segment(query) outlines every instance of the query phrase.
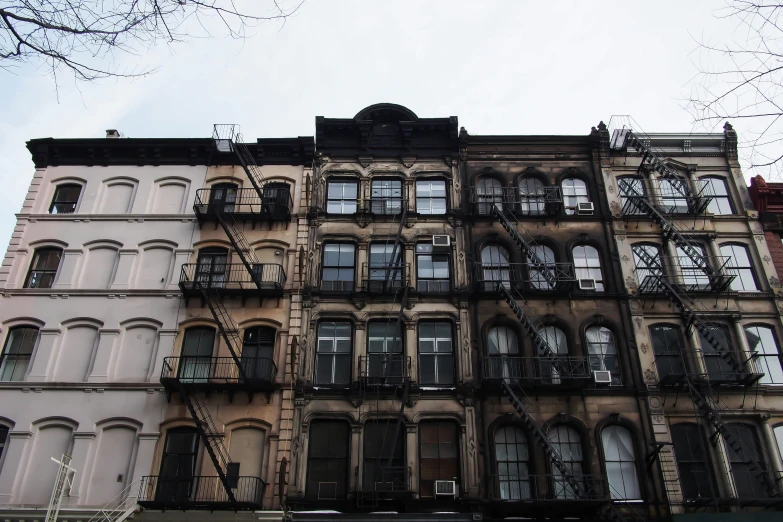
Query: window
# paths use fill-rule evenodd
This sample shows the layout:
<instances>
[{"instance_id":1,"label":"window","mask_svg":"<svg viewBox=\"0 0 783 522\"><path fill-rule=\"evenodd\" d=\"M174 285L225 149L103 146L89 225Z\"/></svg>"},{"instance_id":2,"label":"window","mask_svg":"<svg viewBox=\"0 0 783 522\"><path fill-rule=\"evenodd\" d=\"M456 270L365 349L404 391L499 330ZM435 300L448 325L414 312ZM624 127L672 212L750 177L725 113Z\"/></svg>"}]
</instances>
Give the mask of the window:
<instances>
[{"instance_id":1,"label":"window","mask_svg":"<svg viewBox=\"0 0 783 522\"><path fill-rule=\"evenodd\" d=\"M10 329L8 333L0 362L0 381L19 381L23 380L27 372L38 335L38 329L31 326L18 326Z\"/></svg>"},{"instance_id":2,"label":"window","mask_svg":"<svg viewBox=\"0 0 783 522\"><path fill-rule=\"evenodd\" d=\"M658 184L660 195L660 201L663 212L671 214L679 214L688 213L689 209L688 200L687 196L688 192L687 184L684 180L674 179L660 179Z\"/></svg>"},{"instance_id":3,"label":"window","mask_svg":"<svg viewBox=\"0 0 783 522\"><path fill-rule=\"evenodd\" d=\"M489 215L494 205L499 210L503 211L504 193L501 182L494 178L480 178L477 182L475 190L476 196L476 211L478 215Z\"/></svg>"},{"instance_id":4,"label":"window","mask_svg":"<svg viewBox=\"0 0 783 522\"><path fill-rule=\"evenodd\" d=\"M517 333L511 328L504 326L495 326L489 329L487 341L488 360L485 370L485 377L496 379L500 378L505 379L518 379L522 377L523 368L522 365L522 359L518 358L519 352Z\"/></svg>"},{"instance_id":5,"label":"window","mask_svg":"<svg viewBox=\"0 0 783 522\"><path fill-rule=\"evenodd\" d=\"M5 448L9 432L9 428L0 426L0 461L2 460L2 456Z\"/></svg>"},{"instance_id":6,"label":"window","mask_svg":"<svg viewBox=\"0 0 783 522\"><path fill-rule=\"evenodd\" d=\"M438 293L448 292L450 288L450 279L449 254L433 254L433 245L430 243L418 243L416 247L417 283L417 289L419 292Z\"/></svg>"},{"instance_id":7,"label":"window","mask_svg":"<svg viewBox=\"0 0 783 522\"><path fill-rule=\"evenodd\" d=\"M377 321L368 323L367 334L368 344L367 349L368 359L365 377L373 378L373 382L381 384L399 385L407 374L407 360L403 354L402 325L395 320L381 322Z\"/></svg>"},{"instance_id":8,"label":"window","mask_svg":"<svg viewBox=\"0 0 783 522\"><path fill-rule=\"evenodd\" d=\"M348 423L337 421L313 421L310 426L308 466L306 493L308 498L322 500L346 498L348 482L350 430Z\"/></svg>"},{"instance_id":9,"label":"window","mask_svg":"<svg viewBox=\"0 0 783 522\"><path fill-rule=\"evenodd\" d=\"M351 373L352 329L351 324L347 322L320 322L318 330L315 377L316 385L346 385L350 383Z\"/></svg>"},{"instance_id":10,"label":"window","mask_svg":"<svg viewBox=\"0 0 783 522\"><path fill-rule=\"evenodd\" d=\"M267 182L263 187L262 199L261 201L263 210L267 212L273 217L289 217L292 203L291 194L291 187L287 183L281 182Z\"/></svg>"},{"instance_id":11,"label":"window","mask_svg":"<svg viewBox=\"0 0 783 522\"><path fill-rule=\"evenodd\" d=\"M777 425L773 430L774 435L779 457L783 460L783 425Z\"/></svg>"},{"instance_id":12,"label":"window","mask_svg":"<svg viewBox=\"0 0 783 522\"><path fill-rule=\"evenodd\" d=\"M710 446L702 437L701 431L696 424L680 423L671 426L671 433L683 497L687 500L705 499L713 496L713 488L712 475L710 471L706 449Z\"/></svg>"},{"instance_id":13,"label":"window","mask_svg":"<svg viewBox=\"0 0 783 522\"><path fill-rule=\"evenodd\" d=\"M618 190L622 207L623 214L640 214L642 212L636 204L635 198L646 195L646 191L643 179L639 176L630 176L618 178Z\"/></svg>"},{"instance_id":14,"label":"window","mask_svg":"<svg viewBox=\"0 0 783 522\"><path fill-rule=\"evenodd\" d=\"M779 348L772 328L765 326L745 326L745 333L751 353L757 354L756 363L757 370L765 375L759 381L763 384L775 384L779 385L783 384L783 370L781 366Z\"/></svg>"},{"instance_id":15,"label":"window","mask_svg":"<svg viewBox=\"0 0 783 522\"><path fill-rule=\"evenodd\" d=\"M531 286L537 290L552 290L557 283L557 268L554 253L551 248L543 245L534 245L527 253L529 274Z\"/></svg>"},{"instance_id":16,"label":"window","mask_svg":"<svg viewBox=\"0 0 783 522\"><path fill-rule=\"evenodd\" d=\"M712 197L707 207L707 212L718 215L729 215L734 213L726 182L723 178L712 177L710 178L702 178L699 180L703 188L701 193L706 197Z\"/></svg>"},{"instance_id":17,"label":"window","mask_svg":"<svg viewBox=\"0 0 783 522\"><path fill-rule=\"evenodd\" d=\"M612 499L631 500L641 500L641 493L639 485L635 460L635 455L631 433L626 428L619 426L610 426L605 428L601 432L607 478Z\"/></svg>"},{"instance_id":18,"label":"window","mask_svg":"<svg viewBox=\"0 0 783 522\"><path fill-rule=\"evenodd\" d=\"M191 428L176 428L168 431L161 461L160 473L156 490L156 502L167 502L190 501L194 492L192 490L195 472L196 457L198 445L198 436L196 430Z\"/></svg>"},{"instance_id":19,"label":"window","mask_svg":"<svg viewBox=\"0 0 783 522\"><path fill-rule=\"evenodd\" d=\"M481 265L483 280L483 291L496 291L498 283L502 282L506 288L510 288L510 265L509 261L510 257L506 249L498 245L487 245L481 251Z\"/></svg>"},{"instance_id":20,"label":"window","mask_svg":"<svg viewBox=\"0 0 783 522\"><path fill-rule=\"evenodd\" d=\"M604 327L591 327L586 332L587 344L591 369L593 371L610 371L612 378L612 384L617 385L621 384L621 379L615 342L612 332L608 329Z\"/></svg>"},{"instance_id":21,"label":"window","mask_svg":"<svg viewBox=\"0 0 783 522\"><path fill-rule=\"evenodd\" d=\"M766 463L761 451L757 431L753 426L738 423L726 424L726 430L723 434L731 472L736 492L738 498L766 498L770 496L763 474L766 469ZM733 444L727 443L730 436Z\"/></svg>"},{"instance_id":22,"label":"window","mask_svg":"<svg viewBox=\"0 0 783 522\"><path fill-rule=\"evenodd\" d=\"M416 209L418 214L445 214L447 209L446 188L446 184L444 180L420 180L416 182Z\"/></svg>"},{"instance_id":23,"label":"window","mask_svg":"<svg viewBox=\"0 0 783 522\"><path fill-rule=\"evenodd\" d=\"M583 466L582 445L580 437L576 430L568 426L561 425L553 428L549 433L548 438L555 451L560 455L563 463L572 476L578 479L580 483L584 484L584 481L579 479L583 474ZM554 496L559 499L575 499L580 498L574 488L556 467L552 467L552 471L554 476ZM584 485L582 488L584 492Z\"/></svg>"},{"instance_id":24,"label":"window","mask_svg":"<svg viewBox=\"0 0 783 522\"><path fill-rule=\"evenodd\" d=\"M527 438L520 428L513 426L505 426L500 428L495 432L494 441L495 456L497 469L497 477L494 485L498 488L498 494L494 497L503 500L522 500L531 498L530 455Z\"/></svg>"},{"instance_id":25,"label":"window","mask_svg":"<svg viewBox=\"0 0 783 522\"><path fill-rule=\"evenodd\" d=\"M694 261L680 246L676 247L677 259L679 264L680 272L683 284L691 288L691 290L706 290L710 288L710 279L703 267L708 264L706 255L703 245L690 245L696 252L696 257L701 259L701 266Z\"/></svg>"},{"instance_id":26,"label":"window","mask_svg":"<svg viewBox=\"0 0 783 522\"><path fill-rule=\"evenodd\" d=\"M758 291L758 287L755 280L752 265L747 246L738 244L725 244L720 246L720 255L728 259L727 274L735 276L730 285L731 290L750 292Z\"/></svg>"},{"instance_id":27,"label":"window","mask_svg":"<svg viewBox=\"0 0 783 522\"><path fill-rule=\"evenodd\" d=\"M588 245L575 246L572 251L576 275L576 280L591 279L595 281L595 290L598 292L604 292L604 287L602 275L600 258L597 249Z\"/></svg>"},{"instance_id":28,"label":"window","mask_svg":"<svg viewBox=\"0 0 783 522\"><path fill-rule=\"evenodd\" d=\"M354 290L355 280L355 245L344 243L324 243L324 247L321 289L328 291L350 292Z\"/></svg>"},{"instance_id":29,"label":"window","mask_svg":"<svg viewBox=\"0 0 783 522\"><path fill-rule=\"evenodd\" d=\"M276 368L274 362L274 350L276 335L276 331L273 327L257 326L255 327L247 328L244 333L241 360L245 378L250 379L274 380ZM233 365L233 360L228 363Z\"/></svg>"},{"instance_id":30,"label":"window","mask_svg":"<svg viewBox=\"0 0 783 522\"><path fill-rule=\"evenodd\" d=\"M200 250L197 261L196 276L196 281L205 288L223 288L227 278L227 272L231 272L227 266L228 258L228 250L224 248L205 248Z\"/></svg>"},{"instance_id":31,"label":"window","mask_svg":"<svg viewBox=\"0 0 783 522\"><path fill-rule=\"evenodd\" d=\"M708 328L712 337L720 348L720 350L715 346L705 337L703 333L699 332L699 338L706 370L708 377L712 380L720 381L733 380L737 377L733 366L729 363L723 355L728 353L730 358L734 359L736 363L728 331L725 327L718 325L709 325Z\"/></svg>"},{"instance_id":32,"label":"window","mask_svg":"<svg viewBox=\"0 0 783 522\"><path fill-rule=\"evenodd\" d=\"M546 201L544 185L541 181L535 178L524 178L519 181L520 210L523 215L541 215L545 213L545 205Z\"/></svg>"},{"instance_id":33,"label":"window","mask_svg":"<svg viewBox=\"0 0 783 522\"><path fill-rule=\"evenodd\" d=\"M399 180L373 180L371 185L370 206L370 212L383 215L392 215L401 213L403 201L402 196L402 182Z\"/></svg>"},{"instance_id":34,"label":"window","mask_svg":"<svg viewBox=\"0 0 783 522\"><path fill-rule=\"evenodd\" d=\"M67 214L74 213L75 211L82 187L76 184L63 184L57 186L49 210L49 214Z\"/></svg>"},{"instance_id":35,"label":"window","mask_svg":"<svg viewBox=\"0 0 783 522\"><path fill-rule=\"evenodd\" d=\"M238 193L236 184L230 183L220 183L214 185L210 188L209 199L210 212L217 212L230 213L234 212Z\"/></svg>"},{"instance_id":36,"label":"window","mask_svg":"<svg viewBox=\"0 0 783 522\"><path fill-rule=\"evenodd\" d=\"M374 243L370 245L369 254L369 286L368 291L379 291L389 289L402 289L404 277L404 265L403 261L404 249L403 244L387 243Z\"/></svg>"},{"instance_id":37,"label":"window","mask_svg":"<svg viewBox=\"0 0 783 522\"><path fill-rule=\"evenodd\" d=\"M36 288L45 289L52 288L60 262L62 254L62 250L58 248L43 248L36 249L24 286L26 288Z\"/></svg>"},{"instance_id":38,"label":"window","mask_svg":"<svg viewBox=\"0 0 783 522\"><path fill-rule=\"evenodd\" d=\"M181 359L179 373L180 381L197 382L206 382L209 378L211 373L212 359L215 337L215 329L207 327L195 327L186 329L181 352Z\"/></svg>"},{"instance_id":39,"label":"window","mask_svg":"<svg viewBox=\"0 0 783 522\"><path fill-rule=\"evenodd\" d=\"M562 187L565 210L567 215L571 215L575 214L576 209L579 203L589 202L588 192L585 182L579 179L570 178L562 181Z\"/></svg>"},{"instance_id":40,"label":"window","mask_svg":"<svg viewBox=\"0 0 783 522\"><path fill-rule=\"evenodd\" d=\"M568 375L562 375L561 365L559 364L557 356L568 356L568 346L565 333L561 329L554 326L546 326L537 331L545 343L538 345L535 376L544 382L550 384L561 384L561 377L567 377Z\"/></svg>"},{"instance_id":41,"label":"window","mask_svg":"<svg viewBox=\"0 0 783 522\"><path fill-rule=\"evenodd\" d=\"M355 214L357 210L358 182L354 181L344 181L336 180L327 182L327 213L332 214Z\"/></svg>"},{"instance_id":42,"label":"window","mask_svg":"<svg viewBox=\"0 0 783 522\"><path fill-rule=\"evenodd\" d=\"M405 464L404 447L405 430L400 430L395 441L396 424L395 420L368 422L364 425L363 490L384 492L395 491L399 492L408 490L408 469ZM388 465L391 457L391 466Z\"/></svg>"},{"instance_id":43,"label":"window","mask_svg":"<svg viewBox=\"0 0 783 522\"><path fill-rule=\"evenodd\" d=\"M663 274L663 261L660 248L656 245L646 244L637 244L632 246L632 250L635 266L635 270L637 281L640 286L648 289L659 288L658 280ZM653 279L647 280L648 276Z\"/></svg>"},{"instance_id":44,"label":"window","mask_svg":"<svg viewBox=\"0 0 783 522\"><path fill-rule=\"evenodd\" d=\"M440 480L456 481L459 489L459 467L457 426L452 422L422 422L419 427L420 441L420 494L422 498L430 498L435 496L435 481Z\"/></svg>"},{"instance_id":45,"label":"window","mask_svg":"<svg viewBox=\"0 0 783 522\"><path fill-rule=\"evenodd\" d=\"M666 325L652 325L649 329L649 334L651 339L659 381L663 384L667 384L677 382L684 377L685 373L684 364L682 355L684 352L683 339L678 327Z\"/></svg>"},{"instance_id":46,"label":"window","mask_svg":"<svg viewBox=\"0 0 783 522\"><path fill-rule=\"evenodd\" d=\"M418 344L420 380L420 385L454 385L454 361L452 341L452 328L450 322L421 322L419 326L419 335Z\"/></svg>"}]
</instances>

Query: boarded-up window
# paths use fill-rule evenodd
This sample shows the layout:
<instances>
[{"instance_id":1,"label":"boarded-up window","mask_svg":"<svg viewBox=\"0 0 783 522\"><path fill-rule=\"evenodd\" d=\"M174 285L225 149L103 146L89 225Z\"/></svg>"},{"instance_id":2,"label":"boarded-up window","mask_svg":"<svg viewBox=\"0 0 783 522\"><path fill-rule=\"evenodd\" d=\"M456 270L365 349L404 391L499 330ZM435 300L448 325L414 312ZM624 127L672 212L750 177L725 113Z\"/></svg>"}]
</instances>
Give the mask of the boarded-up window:
<instances>
[{"instance_id":1,"label":"boarded-up window","mask_svg":"<svg viewBox=\"0 0 783 522\"><path fill-rule=\"evenodd\" d=\"M131 458L135 443L136 433L133 429L121 426L104 429L99 436L95 467L91 479L91 483L88 495L88 502L92 505L104 505L122 492L127 484Z\"/></svg>"},{"instance_id":2,"label":"boarded-up window","mask_svg":"<svg viewBox=\"0 0 783 522\"><path fill-rule=\"evenodd\" d=\"M60 347L55 374L55 381L62 382L85 382L98 334L97 329L85 326L70 328L66 332Z\"/></svg>"},{"instance_id":3,"label":"boarded-up window","mask_svg":"<svg viewBox=\"0 0 783 522\"><path fill-rule=\"evenodd\" d=\"M114 182L106 185L102 197L99 212L105 214L123 214L129 212L131 206L133 193L135 188L133 184L128 182Z\"/></svg>"},{"instance_id":4,"label":"boarded-up window","mask_svg":"<svg viewBox=\"0 0 783 522\"><path fill-rule=\"evenodd\" d=\"M68 453L70 447L72 430L64 426L50 426L38 430L33 439L32 451L21 495L21 503L25 504L40 505L48 504L50 499L57 471L57 465L51 461L52 456L59 461L64 453Z\"/></svg>"},{"instance_id":5,"label":"boarded-up window","mask_svg":"<svg viewBox=\"0 0 783 522\"><path fill-rule=\"evenodd\" d=\"M347 481L349 461L349 445L350 433L348 423L339 421L316 421L311 424L310 432L306 497L321 500L345 498L347 490Z\"/></svg>"},{"instance_id":6,"label":"boarded-up window","mask_svg":"<svg viewBox=\"0 0 783 522\"><path fill-rule=\"evenodd\" d=\"M427 422L420 424L420 478L421 497L434 497L435 490L434 485L437 480L459 481L458 445L457 426L452 422Z\"/></svg>"},{"instance_id":7,"label":"boarded-up window","mask_svg":"<svg viewBox=\"0 0 783 522\"><path fill-rule=\"evenodd\" d=\"M157 214L177 214L182 212L183 204L187 189L186 185L183 183L170 182L166 183L165 182L158 185L153 206L152 213Z\"/></svg>"},{"instance_id":8,"label":"boarded-up window","mask_svg":"<svg viewBox=\"0 0 783 522\"><path fill-rule=\"evenodd\" d=\"M126 330L121 346L119 358L115 375L115 380L120 381L146 381L151 362L154 345L157 334L157 330L151 327L141 326Z\"/></svg>"},{"instance_id":9,"label":"boarded-up window","mask_svg":"<svg viewBox=\"0 0 783 522\"><path fill-rule=\"evenodd\" d=\"M109 287L113 276L117 255L117 250L110 248L96 248L91 250L87 254L82 279L82 288L93 289L105 289Z\"/></svg>"},{"instance_id":10,"label":"boarded-up window","mask_svg":"<svg viewBox=\"0 0 783 522\"><path fill-rule=\"evenodd\" d=\"M141 267L137 283L136 288L141 289L164 289L167 282L172 254L171 250L164 248L150 248L143 251L141 258Z\"/></svg>"},{"instance_id":11,"label":"boarded-up window","mask_svg":"<svg viewBox=\"0 0 783 522\"><path fill-rule=\"evenodd\" d=\"M263 461L264 437L264 432L256 428L242 428L231 431L230 450L230 455L232 462L240 464L239 476L261 477L261 473Z\"/></svg>"}]
</instances>

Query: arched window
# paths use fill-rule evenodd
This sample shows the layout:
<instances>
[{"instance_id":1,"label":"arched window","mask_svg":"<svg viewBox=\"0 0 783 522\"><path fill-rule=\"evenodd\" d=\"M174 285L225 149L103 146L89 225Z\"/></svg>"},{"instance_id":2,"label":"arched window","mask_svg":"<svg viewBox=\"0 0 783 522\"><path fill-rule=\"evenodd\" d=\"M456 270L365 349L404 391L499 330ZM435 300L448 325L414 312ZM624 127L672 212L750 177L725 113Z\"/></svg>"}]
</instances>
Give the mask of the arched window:
<instances>
[{"instance_id":1,"label":"arched window","mask_svg":"<svg viewBox=\"0 0 783 522\"><path fill-rule=\"evenodd\" d=\"M612 499L633 500L641 500L641 493L637 473L633 443L631 433L626 428L619 426L610 426L603 429L601 433L607 478Z\"/></svg>"},{"instance_id":2,"label":"arched window","mask_svg":"<svg viewBox=\"0 0 783 522\"><path fill-rule=\"evenodd\" d=\"M776 426L773 430L773 432L779 457L783 460L783 424ZM0 438L2 438L1 435L0 433Z\"/></svg>"},{"instance_id":3,"label":"arched window","mask_svg":"<svg viewBox=\"0 0 783 522\"><path fill-rule=\"evenodd\" d=\"M671 426L672 441L684 499L702 499L714 497L714 487L706 450L710 445L703 439L700 429L696 424L684 423L679 423Z\"/></svg>"},{"instance_id":4,"label":"arched window","mask_svg":"<svg viewBox=\"0 0 783 522\"><path fill-rule=\"evenodd\" d=\"M553 448L561 457L562 461L570 475L577 479L580 483L585 484L581 478L583 474L583 458L581 438L576 430L570 426L560 425L551 429L548 435L549 441ZM576 499L580 496L575 489L556 467L553 467L554 485L554 497L561 499ZM584 493L584 487L582 486L580 493Z\"/></svg>"},{"instance_id":5,"label":"arched window","mask_svg":"<svg viewBox=\"0 0 783 522\"><path fill-rule=\"evenodd\" d=\"M729 215L734 213L726 182L724 178L716 177L711 177L707 178L701 178L699 181L703 188L702 192L703 196L712 197L707 207L707 212L718 215Z\"/></svg>"},{"instance_id":6,"label":"arched window","mask_svg":"<svg viewBox=\"0 0 783 522\"><path fill-rule=\"evenodd\" d=\"M519 352L517 333L511 328L504 326L494 326L488 330L487 342L488 358L485 367L485 378L496 379L518 379L522 377L522 359L518 358Z\"/></svg>"},{"instance_id":7,"label":"arched window","mask_svg":"<svg viewBox=\"0 0 783 522\"><path fill-rule=\"evenodd\" d=\"M228 250L225 248L214 247L201 249L198 256L196 274L196 281L206 288L220 288L224 287L227 277L230 276L230 270L227 264L228 260Z\"/></svg>"},{"instance_id":8,"label":"arched window","mask_svg":"<svg viewBox=\"0 0 783 522\"><path fill-rule=\"evenodd\" d=\"M503 210L504 197L502 184L497 179L485 177L478 180L476 186L476 211L478 215L489 215L494 205L499 210Z\"/></svg>"},{"instance_id":9,"label":"arched window","mask_svg":"<svg viewBox=\"0 0 783 522\"><path fill-rule=\"evenodd\" d=\"M0 360L0 381L20 381L24 379L30 364L32 353L36 343L39 331L37 327L31 326L17 326L9 330Z\"/></svg>"},{"instance_id":10,"label":"arched window","mask_svg":"<svg viewBox=\"0 0 783 522\"><path fill-rule=\"evenodd\" d=\"M758 354L756 360L756 366L758 371L764 374L759 382L765 384L783 385L783 369L781 365L779 346L772 328L767 326L759 325L745 326L745 333L751 353Z\"/></svg>"},{"instance_id":11,"label":"arched window","mask_svg":"<svg viewBox=\"0 0 783 522\"><path fill-rule=\"evenodd\" d=\"M55 279L62 255L62 249L51 247L36 249L24 285L25 288L38 288L43 289L52 288Z\"/></svg>"},{"instance_id":12,"label":"arched window","mask_svg":"<svg viewBox=\"0 0 783 522\"><path fill-rule=\"evenodd\" d=\"M731 290L745 292L754 292L759 290L755 280L753 267L747 245L742 244L724 244L719 246L721 256L725 258L728 262L726 272L731 275L735 276L730 285Z\"/></svg>"},{"instance_id":13,"label":"arched window","mask_svg":"<svg viewBox=\"0 0 783 522\"><path fill-rule=\"evenodd\" d=\"M591 327L586 332L587 344L591 368L592 371L610 371L612 378L612 384L617 385L621 384L621 378L617 355L616 345L613 334L608 328L602 327Z\"/></svg>"},{"instance_id":14,"label":"arched window","mask_svg":"<svg viewBox=\"0 0 783 522\"><path fill-rule=\"evenodd\" d=\"M548 246L542 245L534 245L528 252L527 256L529 261L528 265L530 276L530 282L533 288L537 290L552 290L557 283L557 270L554 252Z\"/></svg>"},{"instance_id":15,"label":"arched window","mask_svg":"<svg viewBox=\"0 0 783 522\"><path fill-rule=\"evenodd\" d=\"M585 182L579 179L572 178L568 178L563 180L561 185L562 187L565 211L567 215L573 215L576 211L578 204L589 202L588 192Z\"/></svg>"},{"instance_id":16,"label":"arched window","mask_svg":"<svg viewBox=\"0 0 783 522\"><path fill-rule=\"evenodd\" d=\"M659 278L664 275L663 260L661 250L657 245L647 244L636 244L631 246L635 265L635 272L638 283L641 289L654 290L660 287ZM651 279L646 278L651 277Z\"/></svg>"},{"instance_id":17,"label":"arched window","mask_svg":"<svg viewBox=\"0 0 783 522\"><path fill-rule=\"evenodd\" d=\"M541 215L545 213L545 191L543 183L537 178L528 177L520 179L519 184L520 210L523 215Z\"/></svg>"},{"instance_id":18,"label":"arched window","mask_svg":"<svg viewBox=\"0 0 783 522\"><path fill-rule=\"evenodd\" d=\"M625 176L618 179L618 190L622 207L622 214L638 214L643 212L637 204L637 199L646 195L646 189L643 180L641 176Z\"/></svg>"},{"instance_id":19,"label":"arched window","mask_svg":"<svg viewBox=\"0 0 783 522\"><path fill-rule=\"evenodd\" d=\"M232 183L218 183L210 187L209 200L210 212L214 213L218 212L223 213L231 213L235 211L235 204L241 205L243 201L237 201L238 197L238 189L236 184Z\"/></svg>"},{"instance_id":20,"label":"arched window","mask_svg":"<svg viewBox=\"0 0 783 522\"><path fill-rule=\"evenodd\" d=\"M763 477L766 471L767 464L762 453L756 428L748 424L736 423L726 424L726 430L723 434L732 476L738 498L766 498L771 495ZM729 436L734 444L728 444Z\"/></svg>"},{"instance_id":21,"label":"arched window","mask_svg":"<svg viewBox=\"0 0 783 522\"><path fill-rule=\"evenodd\" d=\"M496 465L496 477L493 485L498 489L494 498L505 500L522 500L531 498L530 455L527 438L522 430L515 426L503 426L496 430L494 438L494 445Z\"/></svg>"},{"instance_id":22,"label":"arched window","mask_svg":"<svg viewBox=\"0 0 783 522\"><path fill-rule=\"evenodd\" d=\"M486 245L481 252L481 263L483 279L483 291L495 291L498 284L502 282L506 288L510 288L510 257L506 249L498 245Z\"/></svg>"},{"instance_id":23,"label":"arched window","mask_svg":"<svg viewBox=\"0 0 783 522\"><path fill-rule=\"evenodd\" d=\"M345 498L348 488L350 430L349 423L341 421L324 420L312 422L309 429L308 470L307 474L306 495L309 499L324 500L332 500Z\"/></svg>"},{"instance_id":24,"label":"arched window","mask_svg":"<svg viewBox=\"0 0 783 522\"><path fill-rule=\"evenodd\" d=\"M62 184L57 186L51 203L49 209L49 214L67 214L74 213L78 202L82 187L77 184Z\"/></svg>"},{"instance_id":25,"label":"arched window","mask_svg":"<svg viewBox=\"0 0 783 522\"><path fill-rule=\"evenodd\" d=\"M195 382L206 382L211 375L212 359L215 337L215 329L210 327L192 327L185 331L181 352L181 360L179 368L179 378L182 381Z\"/></svg>"},{"instance_id":26,"label":"arched window","mask_svg":"<svg viewBox=\"0 0 783 522\"><path fill-rule=\"evenodd\" d=\"M603 292L604 288L600 258L597 249L589 245L580 245L574 247L572 252L577 281L578 279L581 286L589 287L591 283L583 283L583 280L593 280L596 292Z\"/></svg>"},{"instance_id":27,"label":"arched window","mask_svg":"<svg viewBox=\"0 0 783 522\"><path fill-rule=\"evenodd\" d=\"M170 503L192 501L193 487L195 478L198 443L198 435L195 428L175 428L167 432L155 496L157 502Z\"/></svg>"},{"instance_id":28,"label":"arched window","mask_svg":"<svg viewBox=\"0 0 783 522\"><path fill-rule=\"evenodd\" d=\"M565 333L560 329L554 326L547 326L540 329L539 333L544 340L544 344L539 346L536 361L535 376L544 382L550 384L560 384L562 378L568 378L569 374L563 374L563 372L557 356L563 357L568 355L568 346Z\"/></svg>"},{"instance_id":29,"label":"arched window","mask_svg":"<svg viewBox=\"0 0 783 522\"><path fill-rule=\"evenodd\" d=\"M259 379L269 381L274 380L276 369L274 362L274 350L276 335L276 329L264 326L257 326L245 329L241 358L242 365L244 372L244 378L251 379Z\"/></svg>"}]
</instances>

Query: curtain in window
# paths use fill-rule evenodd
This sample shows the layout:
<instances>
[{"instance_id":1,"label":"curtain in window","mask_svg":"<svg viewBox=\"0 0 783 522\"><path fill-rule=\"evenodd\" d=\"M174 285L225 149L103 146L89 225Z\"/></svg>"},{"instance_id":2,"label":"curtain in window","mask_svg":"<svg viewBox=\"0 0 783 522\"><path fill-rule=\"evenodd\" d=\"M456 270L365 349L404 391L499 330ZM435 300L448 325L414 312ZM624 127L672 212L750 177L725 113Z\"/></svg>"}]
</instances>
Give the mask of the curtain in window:
<instances>
[{"instance_id":1,"label":"curtain in window","mask_svg":"<svg viewBox=\"0 0 783 522\"><path fill-rule=\"evenodd\" d=\"M610 426L603 429L601 434L608 482L612 499L633 500L640 500L641 496L635 460L635 456L631 434L627 429L619 426Z\"/></svg>"},{"instance_id":2,"label":"curtain in window","mask_svg":"<svg viewBox=\"0 0 783 522\"><path fill-rule=\"evenodd\" d=\"M503 500L521 500L531 498L530 458L527 438L521 429L515 426L504 426L495 431L494 444L497 472L495 484L497 491L495 498Z\"/></svg>"},{"instance_id":3,"label":"curtain in window","mask_svg":"<svg viewBox=\"0 0 783 522\"><path fill-rule=\"evenodd\" d=\"M522 361L518 356L519 352L517 335L513 329L505 326L496 326L489 329L487 338L488 346L488 360L487 377L493 378L512 379L518 379L522 377Z\"/></svg>"}]
</instances>

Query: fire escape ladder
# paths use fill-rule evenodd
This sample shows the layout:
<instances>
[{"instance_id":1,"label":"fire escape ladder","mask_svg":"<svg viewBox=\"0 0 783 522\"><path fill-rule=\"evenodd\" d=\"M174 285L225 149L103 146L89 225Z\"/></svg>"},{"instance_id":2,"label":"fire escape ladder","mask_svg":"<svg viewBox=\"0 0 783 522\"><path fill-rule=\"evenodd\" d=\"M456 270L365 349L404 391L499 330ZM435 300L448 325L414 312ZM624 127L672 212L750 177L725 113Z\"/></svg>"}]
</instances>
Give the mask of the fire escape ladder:
<instances>
[{"instance_id":1,"label":"fire escape ladder","mask_svg":"<svg viewBox=\"0 0 783 522\"><path fill-rule=\"evenodd\" d=\"M212 315L217 324L218 331L223 338L237 367L240 378L245 380L244 367L240 361L242 341L238 334L238 328L234 323L229 314L219 294L218 290L212 288L208 289L199 284L198 286L201 291L202 297L207 304Z\"/></svg>"},{"instance_id":2,"label":"fire escape ladder","mask_svg":"<svg viewBox=\"0 0 783 522\"><path fill-rule=\"evenodd\" d=\"M253 155L247 146L243 141L242 135L239 131L239 126L234 124L216 124L213 128L213 137L217 150L225 152L235 152L252 185L263 200L263 186L264 182L263 175Z\"/></svg>"},{"instance_id":3,"label":"fire escape ladder","mask_svg":"<svg viewBox=\"0 0 783 522\"><path fill-rule=\"evenodd\" d=\"M659 173L661 178L678 181L672 185L683 197L691 197L692 193L688 186L687 180L678 173L670 169L660 157L644 139L629 129L627 133L626 141L627 145L633 147L637 153L642 153L642 158L639 169L646 167Z\"/></svg>"},{"instance_id":4,"label":"fire escape ladder","mask_svg":"<svg viewBox=\"0 0 783 522\"><path fill-rule=\"evenodd\" d=\"M196 428L212 461L231 504L237 502L233 494L231 481L228 476L232 467L228 451L223 442L224 436L217 428L214 421L205 404L194 394L188 392L185 385L180 384L179 391L191 415L195 422Z\"/></svg>"},{"instance_id":5,"label":"fire escape ladder","mask_svg":"<svg viewBox=\"0 0 783 522\"><path fill-rule=\"evenodd\" d=\"M553 270L551 266L540 259L536 253L534 247L539 246L531 239L526 239L520 232L515 223L512 223L498 207L499 206L493 204L490 212L518 245L528 260L529 266L536 270L537 273L544 277L550 288L556 288L558 281L557 275Z\"/></svg>"},{"instance_id":6,"label":"fire escape ladder","mask_svg":"<svg viewBox=\"0 0 783 522\"><path fill-rule=\"evenodd\" d=\"M532 311L526 310L524 305L520 304L511 289L502 282L498 284L498 289L511 309L517 317L525 330L532 339L536 354L545 354L554 357L558 356L552 350L548 342L540 332L542 325L535 316Z\"/></svg>"},{"instance_id":7,"label":"fire escape ladder","mask_svg":"<svg viewBox=\"0 0 783 522\"><path fill-rule=\"evenodd\" d=\"M248 272L253 282L261 293L262 291L261 271L258 268L260 265L254 253L240 227L233 215L219 210L216 215L229 240L238 256Z\"/></svg>"},{"instance_id":8,"label":"fire escape ladder","mask_svg":"<svg viewBox=\"0 0 783 522\"><path fill-rule=\"evenodd\" d=\"M389 277L393 263L396 268L395 272L399 272L399 269L405 270L405 266L402 242L402 233L407 213L407 205L403 203L398 229L395 238L394 245L390 259L386 269L385 279L386 283L390 281ZM400 273L404 284L407 274ZM406 284L405 294L407 297L407 286ZM398 253L399 251L399 262L397 261ZM402 317L398 316L398 323ZM403 306L405 302L405 299L403 299ZM402 314L402 309L399 313Z\"/></svg>"}]
</instances>

